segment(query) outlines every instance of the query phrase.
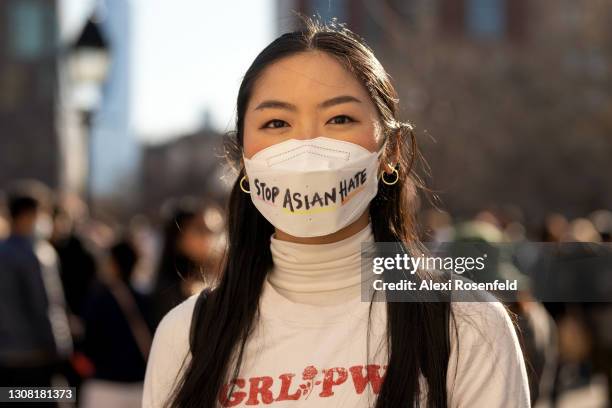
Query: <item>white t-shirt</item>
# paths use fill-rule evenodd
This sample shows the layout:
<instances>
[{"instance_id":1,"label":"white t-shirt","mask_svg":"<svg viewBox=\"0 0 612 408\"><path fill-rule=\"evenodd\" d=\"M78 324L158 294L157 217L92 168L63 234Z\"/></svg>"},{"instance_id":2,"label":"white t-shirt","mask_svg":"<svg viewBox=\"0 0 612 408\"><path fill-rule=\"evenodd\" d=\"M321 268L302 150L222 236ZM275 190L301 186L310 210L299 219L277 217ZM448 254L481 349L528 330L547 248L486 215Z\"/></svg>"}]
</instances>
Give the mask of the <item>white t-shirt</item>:
<instances>
[{"instance_id":1,"label":"white t-shirt","mask_svg":"<svg viewBox=\"0 0 612 408\"><path fill-rule=\"evenodd\" d=\"M344 240L330 244L316 245L294 244L270 237L274 266L265 283L260 300L260 318L253 334L247 342L242 366L232 394L226 396L223 406L269 405L274 408L289 407L369 407L373 405L386 369L387 353L385 338L386 306L384 302L374 302L369 316L370 302L361 302L359 256L361 241L372 241L371 225L360 232ZM451 328L451 352L448 366L447 387L450 407L529 407L529 392L526 372L520 347L511 322L503 306L496 302L453 303L453 308L459 341ZM194 295L170 311L161 322L156 331L147 367L144 386L143 408L160 407L171 392L175 380L182 373L181 366L185 356L189 362L189 329L197 295ZM368 329L370 341L368 357Z\"/></svg>"}]
</instances>

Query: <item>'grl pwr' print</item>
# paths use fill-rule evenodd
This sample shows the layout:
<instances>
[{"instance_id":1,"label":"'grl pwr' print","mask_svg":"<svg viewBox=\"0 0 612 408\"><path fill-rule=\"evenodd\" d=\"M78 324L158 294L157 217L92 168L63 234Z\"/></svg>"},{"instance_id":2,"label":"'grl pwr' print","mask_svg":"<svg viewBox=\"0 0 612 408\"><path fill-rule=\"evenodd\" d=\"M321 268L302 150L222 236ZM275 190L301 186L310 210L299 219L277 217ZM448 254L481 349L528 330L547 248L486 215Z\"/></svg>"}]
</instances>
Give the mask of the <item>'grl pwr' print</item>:
<instances>
[{"instance_id":1,"label":"'grl pwr' print","mask_svg":"<svg viewBox=\"0 0 612 408\"><path fill-rule=\"evenodd\" d=\"M286 188L282 195L282 207L292 213L307 211L329 207L334 207L345 204L354 194L363 188L367 180L367 176L366 169L362 169L350 177L339 182L339 184L326 191L319 191L309 194L298 191L293 191L289 188ZM281 201L281 189L257 178L254 181L256 198L275 206Z\"/></svg>"},{"instance_id":2,"label":"'grl pwr' print","mask_svg":"<svg viewBox=\"0 0 612 408\"><path fill-rule=\"evenodd\" d=\"M369 384L375 396L379 393L387 366L371 365L357 365L348 368L340 367L319 370L314 366L307 366L299 377L294 373L284 373L275 378L270 376L259 376L246 379L238 378L223 386L219 395L219 401L223 407L232 407L242 404L247 405L272 404L276 402L302 400L312 398L329 398L334 396L334 392L341 387L348 387L357 394L362 394ZM275 394L272 390L273 388L278 390Z\"/></svg>"}]
</instances>

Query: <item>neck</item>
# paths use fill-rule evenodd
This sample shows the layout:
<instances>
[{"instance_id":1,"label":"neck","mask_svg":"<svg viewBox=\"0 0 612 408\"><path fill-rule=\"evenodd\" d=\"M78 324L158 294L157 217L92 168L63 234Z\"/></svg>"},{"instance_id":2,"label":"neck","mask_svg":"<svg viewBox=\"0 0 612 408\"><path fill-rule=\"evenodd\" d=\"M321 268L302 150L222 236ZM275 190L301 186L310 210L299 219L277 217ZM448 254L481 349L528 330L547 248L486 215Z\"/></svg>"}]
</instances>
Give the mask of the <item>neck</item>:
<instances>
[{"instance_id":1,"label":"neck","mask_svg":"<svg viewBox=\"0 0 612 408\"><path fill-rule=\"evenodd\" d=\"M28 237L33 235L34 227L32 223L19 220L14 220L10 225L11 235L15 236L24 237Z\"/></svg>"}]
</instances>

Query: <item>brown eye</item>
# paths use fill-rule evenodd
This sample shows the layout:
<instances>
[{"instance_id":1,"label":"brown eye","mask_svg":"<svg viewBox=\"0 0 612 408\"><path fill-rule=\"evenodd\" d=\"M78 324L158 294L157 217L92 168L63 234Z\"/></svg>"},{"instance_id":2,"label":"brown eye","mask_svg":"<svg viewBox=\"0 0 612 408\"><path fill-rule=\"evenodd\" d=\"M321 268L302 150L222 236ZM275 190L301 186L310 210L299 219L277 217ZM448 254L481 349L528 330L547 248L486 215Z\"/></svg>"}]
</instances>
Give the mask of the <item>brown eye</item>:
<instances>
[{"instance_id":1,"label":"brown eye","mask_svg":"<svg viewBox=\"0 0 612 408\"><path fill-rule=\"evenodd\" d=\"M354 122L354 120L348 116L344 115L338 115L329 120L328 123L335 124L339 124L339 125L343 124L347 124L353 122Z\"/></svg>"},{"instance_id":2,"label":"brown eye","mask_svg":"<svg viewBox=\"0 0 612 408\"><path fill-rule=\"evenodd\" d=\"M266 123L263 127L264 128L270 128L272 129L286 127L287 124L288 126L288 123L282 120L275 119Z\"/></svg>"}]
</instances>

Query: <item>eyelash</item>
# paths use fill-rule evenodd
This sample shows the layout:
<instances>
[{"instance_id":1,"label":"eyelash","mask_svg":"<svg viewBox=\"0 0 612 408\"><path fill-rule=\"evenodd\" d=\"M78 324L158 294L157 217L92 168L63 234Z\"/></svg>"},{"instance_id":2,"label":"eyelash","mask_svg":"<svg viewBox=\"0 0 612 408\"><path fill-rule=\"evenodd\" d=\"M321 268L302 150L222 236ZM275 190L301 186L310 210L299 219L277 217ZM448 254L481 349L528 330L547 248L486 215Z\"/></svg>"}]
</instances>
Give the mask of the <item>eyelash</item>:
<instances>
[{"instance_id":1,"label":"eyelash","mask_svg":"<svg viewBox=\"0 0 612 408\"><path fill-rule=\"evenodd\" d=\"M347 115L338 115L331 118L328 122L328 123L338 118L343 118L348 121L344 123L336 123L334 124L341 125L356 122L354 119ZM262 129L266 128L273 129L278 129L286 126L271 127L270 124L275 123L281 122L285 124L287 124L287 122L282 120L277 119L273 119L265 123Z\"/></svg>"}]
</instances>

